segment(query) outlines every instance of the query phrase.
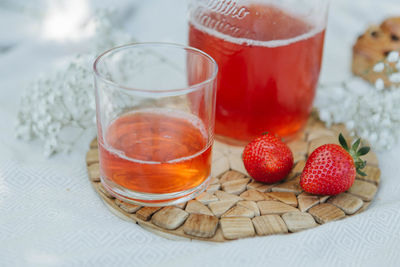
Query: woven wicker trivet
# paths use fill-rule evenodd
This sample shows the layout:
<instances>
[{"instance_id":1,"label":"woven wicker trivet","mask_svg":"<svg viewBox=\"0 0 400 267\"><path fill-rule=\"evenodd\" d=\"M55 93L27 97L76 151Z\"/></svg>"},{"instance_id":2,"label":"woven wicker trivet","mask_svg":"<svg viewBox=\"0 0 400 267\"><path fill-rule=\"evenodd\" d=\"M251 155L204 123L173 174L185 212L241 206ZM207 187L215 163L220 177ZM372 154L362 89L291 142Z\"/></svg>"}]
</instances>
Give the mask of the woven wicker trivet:
<instances>
[{"instance_id":1,"label":"woven wicker trivet","mask_svg":"<svg viewBox=\"0 0 400 267\"><path fill-rule=\"evenodd\" d=\"M335 125L328 129L319 121L313 117L308 121L307 126L297 139L288 143L294 154L295 162L293 170L283 182L270 185L256 182L247 176L241 159L242 147L234 147L215 142L213 154L212 179L207 190L194 200L175 206L159 208L155 207L142 207L124 203L114 198L106 192L100 182L99 173L97 141L92 142L86 158L90 180L94 188L101 198L112 212L123 219L134 222L146 229L168 238L178 239L177 237L210 241L226 241L234 239L256 236L291 233L315 227L319 225L358 214L366 209L375 195L380 181L380 171L376 155L372 151L364 158L367 160L366 177L358 177L352 187L346 192L334 197L313 195L303 192L299 184L299 176L304 166L307 155L320 145L328 143L337 143L337 136L340 131L350 140L348 133L343 125Z\"/></svg>"}]
</instances>

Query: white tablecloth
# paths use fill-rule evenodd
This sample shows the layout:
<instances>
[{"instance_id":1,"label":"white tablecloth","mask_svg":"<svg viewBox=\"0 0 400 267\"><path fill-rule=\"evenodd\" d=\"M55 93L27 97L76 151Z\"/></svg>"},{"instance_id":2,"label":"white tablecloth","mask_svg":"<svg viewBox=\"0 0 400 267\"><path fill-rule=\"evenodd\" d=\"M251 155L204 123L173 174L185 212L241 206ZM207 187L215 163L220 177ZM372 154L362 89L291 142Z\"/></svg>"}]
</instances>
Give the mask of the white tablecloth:
<instances>
[{"instance_id":1,"label":"white tablecloth","mask_svg":"<svg viewBox=\"0 0 400 267\"><path fill-rule=\"evenodd\" d=\"M79 42L70 43L45 40L40 34L43 25L34 21L35 12L45 12L33 2L40 4L52 1L32 1L30 15L22 15L6 3L21 3L25 1L6 1L0 4L0 46L12 48L0 54L0 266L227 266L400 266L400 226L400 145L378 155L382 172L382 182L377 195L369 209L361 214L348 219L324 225L311 230L289 235L252 238L219 244L192 241L171 241L152 234L134 224L123 221L111 214L93 191L87 177L85 162L85 154L90 137L84 138L69 155L61 154L48 159L42 156L42 145L38 142L25 143L14 139L14 124L20 95L29 80L59 64L64 57L76 53L80 50ZM368 24L378 22L389 15L400 15L400 5L397 0L378 1L374 0L333 0L331 6L321 81L337 81L349 76L349 71L352 43ZM185 42L186 34L184 0L152 1L122 1L115 8L124 8L131 5L135 7L123 25L140 41L164 41ZM90 8L97 1L82 1ZM101 1L101 5L106 5L108 1ZM63 2L78 3L72 0Z\"/></svg>"}]
</instances>

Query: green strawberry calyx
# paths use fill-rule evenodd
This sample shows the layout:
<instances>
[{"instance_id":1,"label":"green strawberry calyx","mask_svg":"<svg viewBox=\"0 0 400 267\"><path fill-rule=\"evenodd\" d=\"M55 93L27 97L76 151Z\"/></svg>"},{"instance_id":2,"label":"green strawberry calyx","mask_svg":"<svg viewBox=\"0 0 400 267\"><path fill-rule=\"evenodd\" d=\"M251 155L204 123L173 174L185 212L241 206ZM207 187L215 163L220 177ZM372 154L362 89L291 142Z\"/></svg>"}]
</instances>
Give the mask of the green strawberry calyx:
<instances>
[{"instance_id":1,"label":"green strawberry calyx","mask_svg":"<svg viewBox=\"0 0 400 267\"><path fill-rule=\"evenodd\" d=\"M362 160L360 157L365 155L370 151L370 147L368 146L364 146L360 148L359 148L361 140L359 137L353 144L350 148L342 134L341 132L339 135L339 142L344 149L350 154L353 159L356 168L356 172L360 175L362 176L366 176L366 174L362 171L360 170L363 169L366 165L366 161Z\"/></svg>"}]
</instances>

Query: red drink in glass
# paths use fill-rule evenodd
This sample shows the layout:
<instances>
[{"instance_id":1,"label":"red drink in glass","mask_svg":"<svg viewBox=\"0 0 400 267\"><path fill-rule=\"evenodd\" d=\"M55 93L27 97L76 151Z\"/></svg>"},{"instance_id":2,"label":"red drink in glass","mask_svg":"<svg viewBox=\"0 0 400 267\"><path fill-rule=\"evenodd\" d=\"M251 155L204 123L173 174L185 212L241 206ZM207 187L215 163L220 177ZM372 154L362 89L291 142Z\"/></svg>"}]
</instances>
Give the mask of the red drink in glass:
<instances>
[{"instance_id":1,"label":"red drink in glass","mask_svg":"<svg viewBox=\"0 0 400 267\"><path fill-rule=\"evenodd\" d=\"M231 143L242 144L247 142L267 131L275 133L283 137L289 137L299 131L305 123L310 113L320 70L325 30L314 26L299 18L276 7L258 4L246 5L246 12L239 11L233 16L224 16L218 13L211 12L202 16L204 22L213 27L206 27L197 21L192 19L189 26L189 45L201 49L213 57L219 65L215 132L219 138ZM229 14L229 9L224 12Z\"/></svg>"},{"instance_id":2,"label":"red drink in glass","mask_svg":"<svg viewBox=\"0 0 400 267\"><path fill-rule=\"evenodd\" d=\"M207 142L207 135L201 120L196 117L173 112L163 109L155 110L129 112L119 117L110 124L103 139L107 144L99 142L100 154L100 162L102 177L106 177L113 183L133 191L148 193L154 193L161 194L179 192L191 189L200 185L210 176L211 152L211 142Z\"/></svg>"},{"instance_id":3,"label":"red drink in glass","mask_svg":"<svg viewBox=\"0 0 400 267\"><path fill-rule=\"evenodd\" d=\"M96 94L96 112L99 150L100 180L104 189L121 201L142 206L160 206L173 205L193 199L206 189L211 171L211 152L214 139L214 125L217 65L213 59L202 51L187 46L164 43L135 43L113 48L100 55L93 64Z\"/></svg>"}]
</instances>

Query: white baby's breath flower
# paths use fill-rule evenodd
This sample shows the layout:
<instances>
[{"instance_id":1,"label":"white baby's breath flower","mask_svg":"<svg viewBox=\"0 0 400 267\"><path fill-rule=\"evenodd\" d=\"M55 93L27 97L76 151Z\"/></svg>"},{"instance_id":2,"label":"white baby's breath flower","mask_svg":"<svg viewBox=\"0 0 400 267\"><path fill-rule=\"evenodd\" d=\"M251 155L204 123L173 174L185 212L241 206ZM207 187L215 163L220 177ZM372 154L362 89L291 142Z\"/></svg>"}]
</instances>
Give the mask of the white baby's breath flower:
<instances>
[{"instance_id":1,"label":"white baby's breath flower","mask_svg":"<svg viewBox=\"0 0 400 267\"><path fill-rule=\"evenodd\" d=\"M373 71L376 72L382 72L384 70L385 66L386 65L382 62L381 62L377 64L373 67Z\"/></svg>"},{"instance_id":2,"label":"white baby's breath flower","mask_svg":"<svg viewBox=\"0 0 400 267\"><path fill-rule=\"evenodd\" d=\"M391 51L387 57L387 61L393 63L393 62L397 62L399 59L399 52L396 51L392 51L392 53Z\"/></svg>"},{"instance_id":3,"label":"white baby's breath flower","mask_svg":"<svg viewBox=\"0 0 400 267\"><path fill-rule=\"evenodd\" d=\"M347 128L351 130L354 128L354 121L350 121L352 120L348 121L345 123L346 127Z\"/></svg>"},{"instance_id":4,"label":"white baby's breath flower","mask_svg":"<svg viewBox=\"0 0 400 267\"><path fill-rule=\"evenodd\" d=\"M331 123L330 113L328 111L324 110L320 112L319 115L321 119L321 120L325 121L328 125Z\"/></svg>"},{"instance_id":5,"label":"white baby's breath flower","mask_svg":"<svg viewBox=\"0 0 400 267\"><path fill-rule=\"evenodd\" d=\"M375 143L377 141L378 135L374 132L370 134L368 138L369 141L373 143Z\"/></svg>"},{"instance_id":6,"label":"white baby's breath flower","mask_svg":"<svg viewBox=\"0 0 400 267\"><path fill-rule=\"evenodd\" d=\"M342 83L340 86L334 85L331 86L323 85L317 90L317 96L315 101L315 105L323 116L319 117L324 121L328 118L327 124L332 122L337 123L344 123L350 132L350 136L359 136L369 141L375 150L381 150L390 148L400 137L400 109L397 107L400 102L400 87L394 87L383 90L378 90L372 85L360 78L355 77L350 80Z\"/></svg>"},{"instance_id":7,"label":"white baby's breath flower","mask_svg":"<svg viewBox=\"0 0 400 267\"><path fill-rule=\"evenodd\" d=\"M385 127L389 127L391 124L392 123L390 119L388 118L386 118L381 121L381 125Z\"/></svg>"},{"instance_id":8,"label":"white baby's breath flower","mask_svg":"<svg viewBox=\"0 0 400 267\"><path fill-rule=\"evenodd\" d=\"M371 119L372 122L377 123L379 122L381 118L379 113L372 115L370 119Z\"/></svg>"},{"instance_id":9,"label":"white baby's breath flower","mask_svg":"<svg viewBox=\"0 0 400 267\"><path fill-rule=\"evenodd\" d=\"M384 81L380 78L378 78L375 82L375 88L379 90L383 90L384 88Z\"/></svg>"},{"instance_id":10,"label":"white baby's breath flower","mask_svg":"<svg viewBox=\"0 0 400 267\"><path fill-rule=\"evenodd\" d=\"M27 141L31 139L32 137L31 130L29 126L30 125L17 125L16 130L16 134L17 138L23 139L23 140Z\"/></svg>"},{"instance_id":11,"label":"white baby's breath flower","mask_svg":"<svg viewBox=\"0 0 400 267\"><path fill-rule=\"evenodd\" d=\"M394 73L389 76L389 81L393 83L400 83L400 73Z\"/></svg>"},{"instance_id":12,"label":"white baby's breath flower","mask_svg":"<svg viewBox=\"0 0 400 267\"><path fill-rule=\"evenodd\" d=\"M44 155L49 156L60 151L68 151L72 148L69 140L64 139L67 134L62 135L61 133L70 127L78 127L83 131L87 129L95 129L95 102L92 72L91 67L96 55L101 52L114 46L134 41L131 37L114 28L110 22L112 13L108 10L100 10L97 15L93 20L96 27L96 35L90 43L95 45L88 54L78 55L62 67L57 69L53 72L46 74L32 82L25 92L22 94L20 107L17 117L16 136L24 140L29 140L35 138L41 139L44 143Z\"/></svg>"}]
</instances>

